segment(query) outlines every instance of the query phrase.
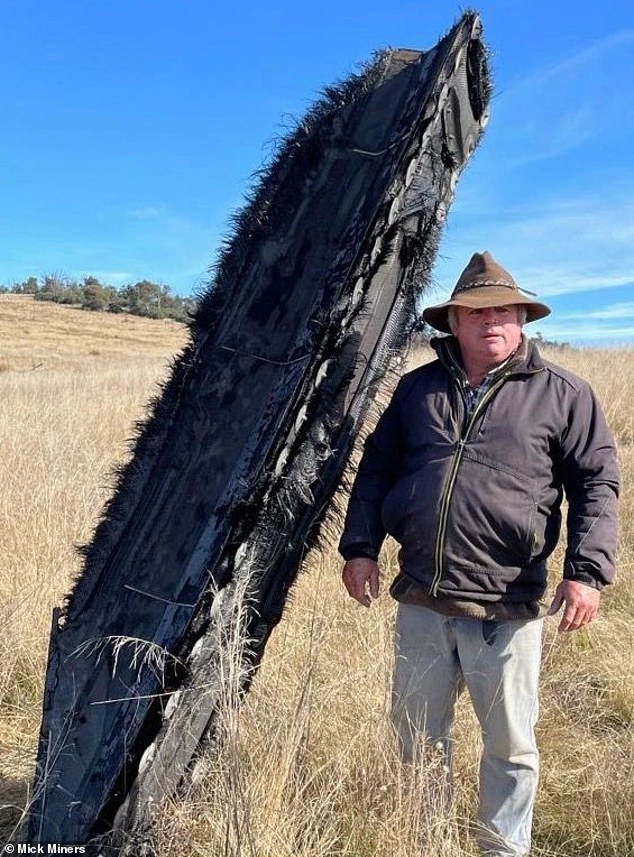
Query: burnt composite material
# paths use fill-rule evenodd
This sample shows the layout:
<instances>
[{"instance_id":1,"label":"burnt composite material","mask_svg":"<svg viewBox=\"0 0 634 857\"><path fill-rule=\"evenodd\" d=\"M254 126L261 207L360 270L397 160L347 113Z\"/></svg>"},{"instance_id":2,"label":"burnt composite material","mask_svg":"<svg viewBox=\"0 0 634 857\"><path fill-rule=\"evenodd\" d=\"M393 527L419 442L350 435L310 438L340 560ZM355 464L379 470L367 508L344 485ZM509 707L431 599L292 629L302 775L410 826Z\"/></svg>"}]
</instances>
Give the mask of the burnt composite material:
<instances>
[{"instance_id":1,"label":"burnt composite material","mask_svg":"<svg viewBox=\"0 0 634 857\"><path fill-rule=\"evenodd\" d=\"M328 91L282 147L237 221L191 327L191 339L138 437L134 451L86 554L85 567L63 612L54 615L29 836L30 843L85 843L116 828L130 842L149 826L151 806L178 789L203 739L213 730L220 688L218 640L230 635L238 592L248 591L244 630L251 642L244 658L257 665L306 552L336 488L363 416L394 355L402 348L418 296L428 284L442 226L461 169L480 138L486 115L489 87L479 19L468 12L431 51L384 51L361 74Z\"/></svg>"}]
</instances>

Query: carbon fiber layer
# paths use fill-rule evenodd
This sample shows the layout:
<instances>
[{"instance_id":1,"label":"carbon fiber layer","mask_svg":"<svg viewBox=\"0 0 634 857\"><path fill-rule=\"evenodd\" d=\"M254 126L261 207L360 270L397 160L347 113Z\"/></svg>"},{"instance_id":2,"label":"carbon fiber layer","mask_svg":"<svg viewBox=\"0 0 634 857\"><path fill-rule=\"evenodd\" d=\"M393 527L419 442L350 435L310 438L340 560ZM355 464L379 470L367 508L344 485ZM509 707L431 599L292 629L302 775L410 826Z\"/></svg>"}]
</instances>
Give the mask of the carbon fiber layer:
<instances>
[{"instance_id":1,"label":"carbon fiber layer","mask_svg":"<svg viewBox=\"0 0 634 857\"><path fill-rule=\"evenodd\" d=\"M364 414L392 360L403 348L418 296L428 284L441 229L460 172L479 139L486 120L489 82L478 16L469 11L431 51L384 51L359 75L330 90L286 140L237 221L191 327L191 340L137 438L132 460L124 470L86 555L85 567L63 612L54 615L36 776L28 836L31 843L94 843L95 851L111 852L139 841L151 822L151 808L187 778L201 742L214 731L214 715L222 690L223 645L230 639L242 603L241 621L249 641L241 689L246 690L272 629L281 617L287 594L336 488Z\"/></svg>"}]
</instances>

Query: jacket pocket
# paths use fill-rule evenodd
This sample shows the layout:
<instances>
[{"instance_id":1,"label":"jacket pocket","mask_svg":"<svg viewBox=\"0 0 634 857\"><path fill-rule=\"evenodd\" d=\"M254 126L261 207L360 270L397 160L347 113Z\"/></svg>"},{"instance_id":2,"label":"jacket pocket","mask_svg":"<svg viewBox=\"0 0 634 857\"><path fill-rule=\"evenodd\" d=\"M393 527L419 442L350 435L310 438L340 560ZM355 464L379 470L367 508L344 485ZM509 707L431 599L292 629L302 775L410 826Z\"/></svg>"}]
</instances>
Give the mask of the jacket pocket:
<instances>
[{"instance_id":1,"label":"jacket pocket","mask_svg":"<svg viewBox=\"0 0 634 857\"><path fill-rule=\"evenodd\" d=\"M403 475L386 496L382 506L382 521L387 531L405 547L411 548L423 542L429 544L435 537L440 497L447 470L447 457L418 463L414 471Z\"/></svg>"},{"instance_id":2,"label":"jacket pocket","mask_svg":"<svg viewBox=\"0 0 634 857\"><path fill-rule=\"evenodd\" d=\"M543 542L542 523L537 520L537 502L535 487L528 477L503 465L484 462L465 454L452 491L445 537L445 556L448 564L477 569L515 569L527 566L540 551Z\"/></svg>"}]
</instances>

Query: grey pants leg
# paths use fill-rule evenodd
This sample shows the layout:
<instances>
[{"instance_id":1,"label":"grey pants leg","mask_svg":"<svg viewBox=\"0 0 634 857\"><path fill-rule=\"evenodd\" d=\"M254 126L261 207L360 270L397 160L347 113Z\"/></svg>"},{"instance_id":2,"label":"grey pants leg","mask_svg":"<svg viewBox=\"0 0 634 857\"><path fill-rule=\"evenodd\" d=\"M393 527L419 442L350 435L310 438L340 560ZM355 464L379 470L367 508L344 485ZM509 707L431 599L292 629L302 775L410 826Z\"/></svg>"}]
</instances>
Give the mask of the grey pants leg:
<instances>
[{"instance_id":1,"label":"grey pants leg","mask_svg":"<svg viewBox=\"0 0 634 857\"><path fill-rule=\"evenodd\" d=\"M483 750L480 771L480 847L489 857L522 857L529 853L532 813L538 778L538 753L533 733L538 711L538 684L541 655L542 621L496 623L466 618L449 618L419 606L399 605L396 626L392 717L404 760L412 761L417 735L423 735L433 746L442 741L450 757L450 736L456 699L466 684L482 730Z\"/></svg>"}]
</instances>

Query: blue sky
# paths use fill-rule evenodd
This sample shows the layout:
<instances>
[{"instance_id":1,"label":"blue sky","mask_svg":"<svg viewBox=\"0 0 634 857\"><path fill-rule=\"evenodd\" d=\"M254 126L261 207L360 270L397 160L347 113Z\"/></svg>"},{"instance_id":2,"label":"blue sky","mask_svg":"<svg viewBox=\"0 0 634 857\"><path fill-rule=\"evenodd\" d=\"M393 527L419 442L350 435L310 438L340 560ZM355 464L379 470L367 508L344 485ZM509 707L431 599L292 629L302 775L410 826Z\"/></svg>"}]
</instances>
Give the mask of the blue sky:
<instances>
[{"instance_id":1,"label":"blue sky","mask_svg":"<svg viewBox=\"0 0 634 857\"><path fill-rule=\"evenodd\" d=\"M235 2L211 0L55 0L4 0L0 5L1 54L0 125L0 284L53 272L77 278L90 273L116 285L149 277L187 295L204 282L232 212L241 205L252 174L266 160L274 141L302 114L323 87L349 74L377 48L388 46L424 49L435 43L465 7L452 2L350 0ZM605 344L634 341L634 179L630 141L634 135L634 14L629 0L587 4L586 0L485 0L477 5L491 52L495 89L489 126L479 150L463 175L444 232L430 300L444 297L473 251L489 249L519 282L553 306L553 316L532 326L546 337L572 342Z\"/></svg>"}]
</instances>

